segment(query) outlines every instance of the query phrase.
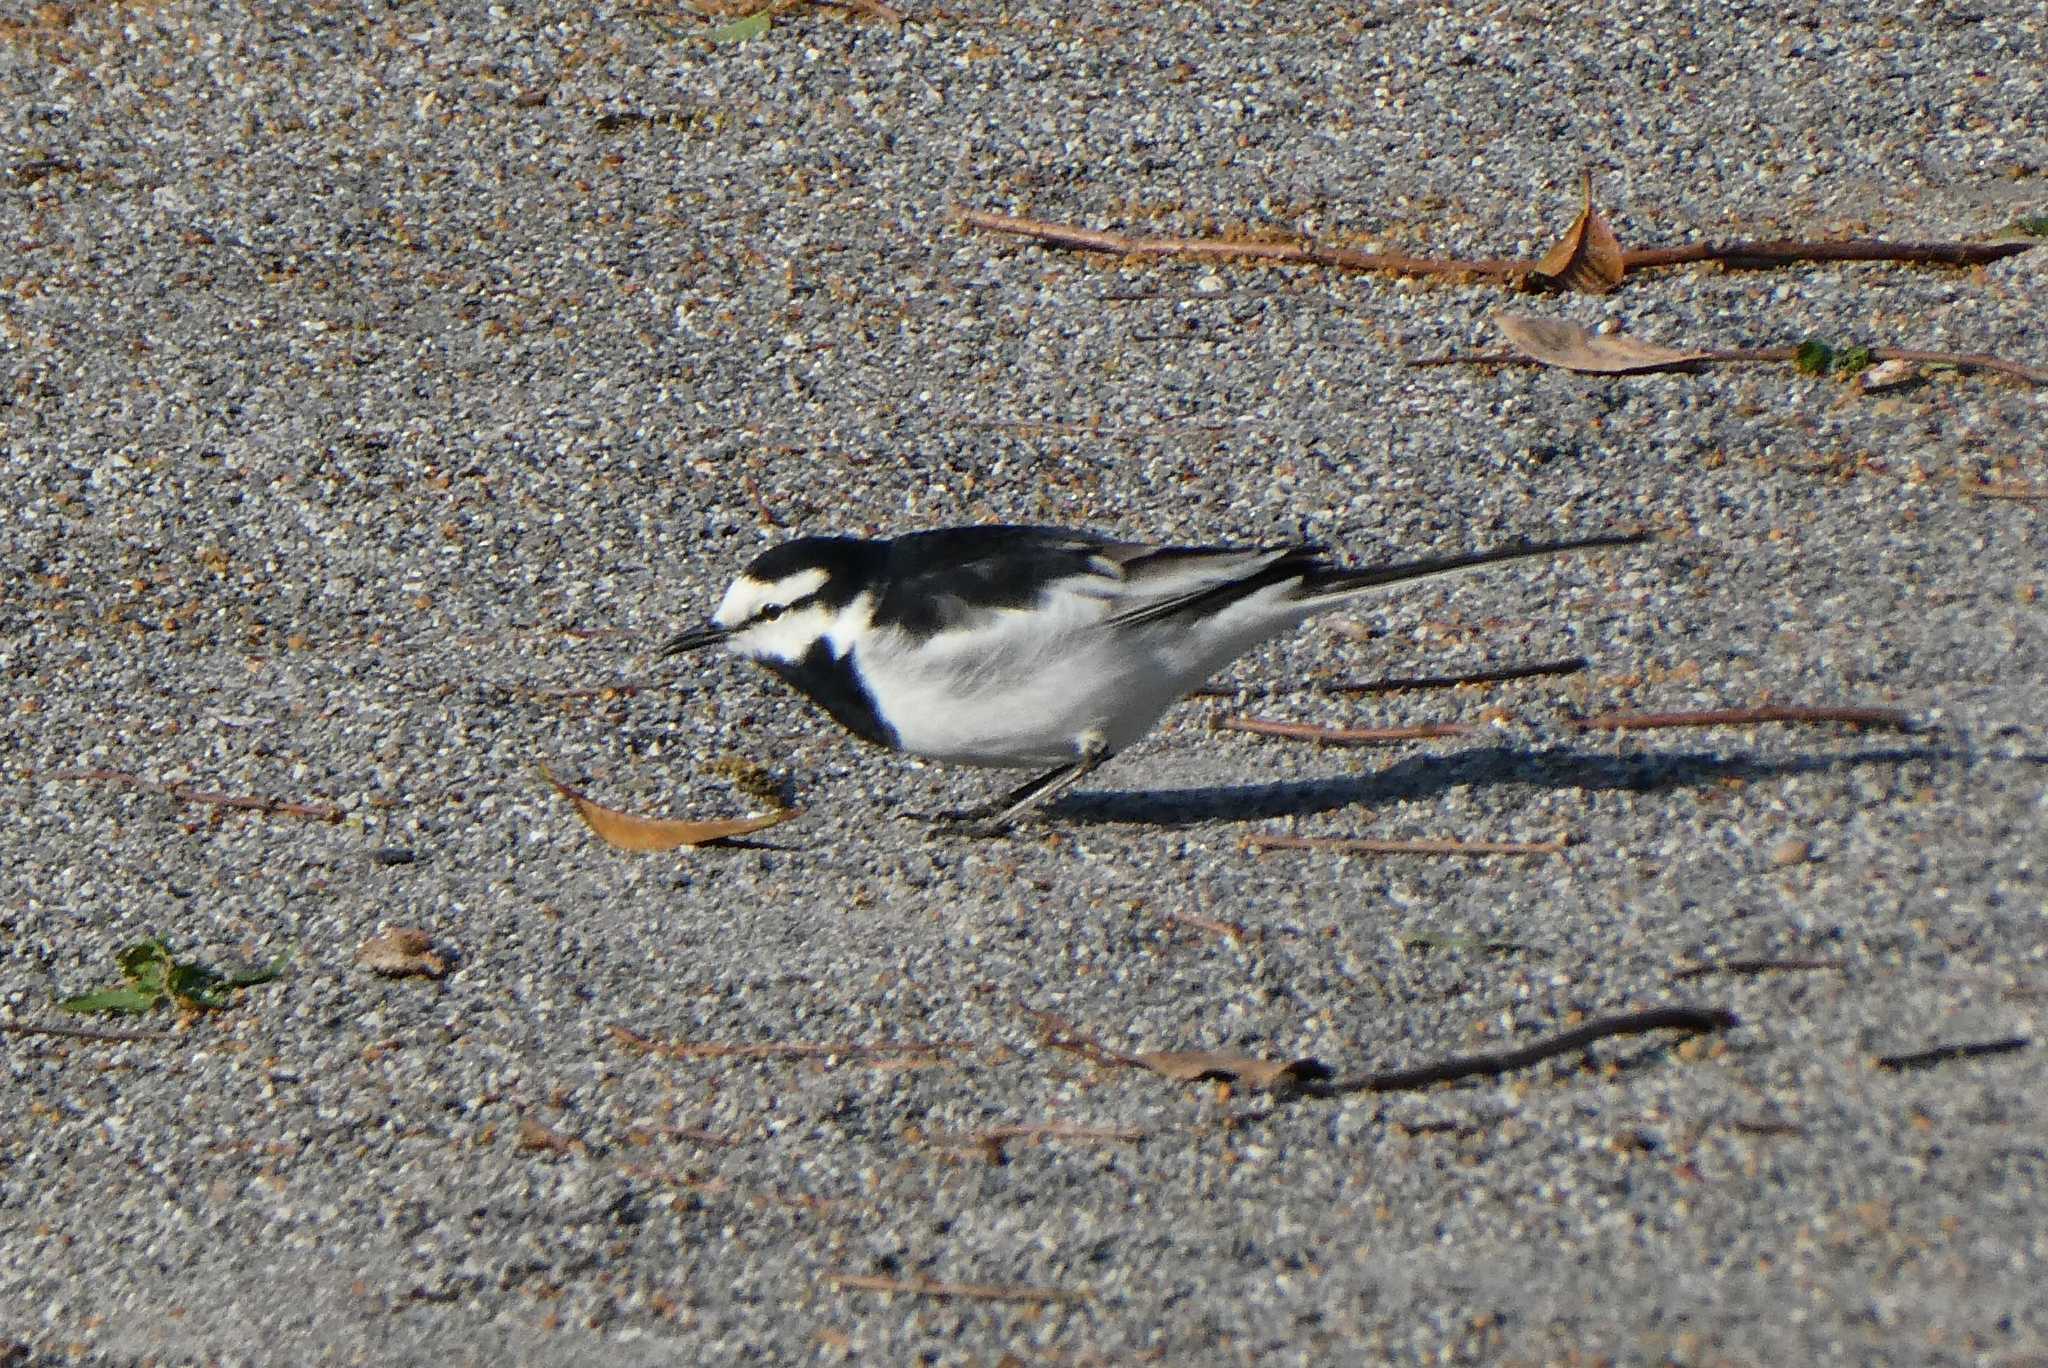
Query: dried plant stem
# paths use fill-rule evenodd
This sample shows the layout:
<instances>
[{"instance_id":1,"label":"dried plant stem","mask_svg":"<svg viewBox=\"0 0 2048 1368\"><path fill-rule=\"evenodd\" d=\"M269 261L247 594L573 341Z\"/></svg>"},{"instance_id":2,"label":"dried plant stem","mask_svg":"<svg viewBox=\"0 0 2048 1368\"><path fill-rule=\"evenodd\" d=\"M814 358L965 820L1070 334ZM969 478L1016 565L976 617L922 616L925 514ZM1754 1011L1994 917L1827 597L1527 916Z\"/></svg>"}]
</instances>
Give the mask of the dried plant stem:
<instances>
[{"instance_id":1,"label":"dried plant stem","mask_svg":"<svg viewBox=\"0 0 2048 1368\"><path fill-rule=\"evenodd\" d=\"M1528 273L1532 264L1504 259L1425 258L1299 243L1168 236L1134 236L976 210L958 209L958 221L966 227L1024 236L1051 246L1129 256L1212 258L1271 261L1420 276L1509 276Z\"/></svg>"},{"instance_id":2,"label":"dried plant stem","mask_svg":"<svg viewBox=\"0 0 2048 1368\"><path fill-rule=\"evenodd\" d=\"M1494 1077L1580 1050L1601 1039L1664 1030L1698 1033L1731 1029L1740 1023L1734 1014L1723 1009L1664 1007L1596 1019L1574 1029L1521 1048L1492 1053L1457 1057L1404 1069L1375 1072L1302 1085L1302 1091L1313 1096L1413 1090L1471 1077Z\"/></svg>"},{"instance_id":3,"label":"dried plant stem","mask_svg":"<svg viewBox=\"0 0 2048 1368\"><path fill-rule=\"evenodd\" d=\"M0 1033L84 1040L96 1042L121 1043L158 1040L171 1038L168 1032L115 1032L63 1026L0 1022Z\"/></svg>"},{"instance_id":4,"label":"dried plant stem","mask_svg":"<svg viewBox=\"0 0 2048 1368\"><path fill-rule=\"evenodd\" d=\"M180 802L298 817L327 822L338 822L347 814L335 804L227 794L195 789L187 785L152 781L130 773L109 769L48 770L40 776L45 779L116 783L162 794Z\"/></svg>"},{"instance_id":5,"label":"dried plant stem","mask_svg":"<svg viewBox=\"0 0 2048 1368\"><path fill-rule=\"evenodd\" d=\"M1916 1052L1877 1057L1873 1062L1877 1067L1896 1070L1922 1068L1944 1063L2018 1051L2027 1048L2031 1041L2023 1036L1996 1040L1943 1045Z\"/></svg>"},{"instance_id":6,"label":"dried plant stem","mask_svg":"<svg viewBox=\"0 0 2048 1368\"><path fill-rule=\"evenodd\" d=\"M727 1058L761 1059L838 1057L863 1058L937 1055L949 1049L967 1048L971 1042L954 1041L842 1042L764 1042L756 1043L661 1041L615 1023L608 1028L614 1039L634 1049L680 1059Z\"/></svg>"},{"instance_id":7,"label":"dried plant stem","mask_svg":"<svg viewBox=\"0 0 2048 1368\"><path fill-rule=\"evenodd\" d=\"M1038 219L958 208L955 217L965 227L1026 237L1049 246L1127 256L1256 260L1408 275L1493 278L1520 286L1536 270L1536 263L1496 258L1425 258L1396 253L1377 253L1298 242L1176 236L1133 235L1085 228ZM1739 269L1764 269L1809 262L1876 261L1955 266L1986 264L2030 249L2032 243L1890 242L1870 239L1710 243L1623 251L1623 272L1708 261Z\"/></svg>"},{"instance_id":8,"label":"dried plant stem","mask_svg":"<svg viewBox=\"0 0 2048 1368\"><path fill-rule=\"evenodd\" d=\"M826 1276L833 1288L844 1291L863 1291L988 1301L1008 1301L1041 1303L1086 1301L1093 1295L1085 1291L1010 1285L945 1282L921 1277L901 1278L873 1275L836 1273Z\"/></svg>"},{"instance_id":9,"label":"dried plant stem","mask_svg":"<svg viewBox=\"0 0 2048 1368\"><path fill-rule=\"evenodd\" d=\"M2022 501L2037 501L2048 500L2048 486L2022 481L1987 482L1979 480L1966 480L1960 485L1965 494L1977 498Z\"/></svg>"},{"instance_id":10,"label":"dried plant stem","mask_svg":"<svg viewBox=\"0 0 2048 1368\"><path fill-rule=\"evenodd\" d=\"M1234 716L1220 719L1214 724L1218 729L1252 733L1284 739L1343 745L1383 744L1417 740L1475 735L1483 729L1476 724L1450 723L1371 728L1334 728L1269 719Z\"/></svg>"},{"instance_id":11,"label":"dried plant stem","mask_svg":"<svg viewBox=\"0 0 2048 1368\"><path fill-rule=\"evenodd\" d=\"M2048 384L2048 369L1980 352L1965 353L1889 347L1868 348L1872 362L1898 361L1908 363L1950 366L1962 371L1990 371L2038 385ZM1794 346L1703 350L1662 364L1647 364L1631 368L1631 373L1642 374L1685 370L1701 364L1778 364L1795 361L1800 351ZM1410 367L1489 364L1551 367L1553 363L1518 352L1462 353L1409 360Z\"/></svg>"},{"instance_id":12,"label":"dried plant stem","mask_svg":"<svg viewBox=\"0 0 2048 1368\"><path fill-rule=\"evenodd\" d=\"M1568 847L1569 839L1562 836L1546 842L1526 842L1440 838L1393 839L1275 834L1254 834L1244 838L1245 849L1263 852L1277 850L1324 850L1345 853L1451 855L1465 856L1562 854Z\"/></svg>"},{"instance_id":13,"label":"dried plant stem","mask_svg":"<svg viewBox=\"0 0 2048 1368\"><path fill-rule=\"evenodd\" d=\"M1753 958L1687 965L1674 971L1671 975L1673 982L1714 975L1753 975L1774 972L1827 971L1846 971L1848 965L1838 960L1807 958Z\"/></svg>"},{"instance_id":14,"label":"dried plant stem","mask_svg":"<svg viewBox=\"0 0 2048 1368\"><path fill-rule=\"evenodd\" d=\"M1586 657L1574 657L1569 659L1520 665L1456 675L1396 677L1365 681L1339 681L1320 686L1324 692L1343 694L1370 694L1416 690L1439 689L1512 681L1530 678L1569 675L1583 672L1591 666Z\"/></svg>"},{"instance_id":15,"label":"dried plant stem","mask_svg":"<svg viewBox=\"0 0 2048 1368\"><path fill-rule=\"evenodd\" d=\"M1753 707L1709 710L1647 713L1608 713L1571 721L1575 729L1623 731L1705 726L1742 726L1783 723L1837 723L1911 730L1916 726L1909 712L1897 709L1849 706L1761 705Z\"/></svg>"}]
</instances>

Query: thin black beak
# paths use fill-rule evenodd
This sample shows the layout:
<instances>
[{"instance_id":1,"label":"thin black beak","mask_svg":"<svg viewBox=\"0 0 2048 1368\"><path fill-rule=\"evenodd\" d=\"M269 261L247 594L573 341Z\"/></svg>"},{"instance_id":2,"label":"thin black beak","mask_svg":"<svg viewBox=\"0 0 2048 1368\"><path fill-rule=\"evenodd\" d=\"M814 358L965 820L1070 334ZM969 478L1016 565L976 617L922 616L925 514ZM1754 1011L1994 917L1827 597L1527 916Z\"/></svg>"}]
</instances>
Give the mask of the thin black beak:
<instances>
[{"instance_id":1,"label":"thin black beak","mask_svg":"<svg viewBox=\"0 0 2048 1368\"><path fill-rule=\"evenodd\" d=\"M731 635L730 629L710 623L678 633L658 648L657 656L664 657L686 653L722 643Z\"/></svg>"}]
</instances>

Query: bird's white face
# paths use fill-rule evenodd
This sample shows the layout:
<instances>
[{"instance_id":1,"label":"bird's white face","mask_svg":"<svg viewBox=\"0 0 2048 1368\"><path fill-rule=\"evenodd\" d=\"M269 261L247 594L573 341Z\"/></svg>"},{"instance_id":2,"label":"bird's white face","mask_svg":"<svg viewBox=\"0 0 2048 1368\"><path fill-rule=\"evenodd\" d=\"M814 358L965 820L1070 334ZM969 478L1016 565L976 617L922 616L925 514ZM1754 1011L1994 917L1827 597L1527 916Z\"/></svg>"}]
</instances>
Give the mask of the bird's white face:
<instances>
[{"instance_id":1,"label":"bird's white face","mask_svg":"<svg viewBox=\"0 0 2048 1368\"><path fill-rule=\"evenodd\" d=\"M773 581L763 581L745 573L731 584L713 617L714 623L730 632L725 645L734 653L754 659L774 659L793 664L802 659L820 639L830 637L845 609L830 606L816 595L829 579L824 568L801 569Z\"/></svg>"}]
</instances>

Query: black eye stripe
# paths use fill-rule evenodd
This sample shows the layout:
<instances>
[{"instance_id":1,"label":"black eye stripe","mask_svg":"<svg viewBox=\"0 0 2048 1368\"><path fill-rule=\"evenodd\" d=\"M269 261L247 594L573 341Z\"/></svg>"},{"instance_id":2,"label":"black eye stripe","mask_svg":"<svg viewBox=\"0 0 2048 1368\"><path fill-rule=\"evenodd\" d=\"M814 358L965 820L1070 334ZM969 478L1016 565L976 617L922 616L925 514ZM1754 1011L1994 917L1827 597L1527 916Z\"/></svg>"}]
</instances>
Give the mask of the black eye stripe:
<instances>
[{"instance_id":1,"label":"black eye stripe","mask_svg":"<svg viewBox=\"0 0 2048 1368\"><path fill-rule=\"evenodd\" d=\"M757 609L750 620L749 625L775 620L787 612L819 602L821 597L821 591L814 592L785 604L767 604Z\"/></svg>"}]
</instances>

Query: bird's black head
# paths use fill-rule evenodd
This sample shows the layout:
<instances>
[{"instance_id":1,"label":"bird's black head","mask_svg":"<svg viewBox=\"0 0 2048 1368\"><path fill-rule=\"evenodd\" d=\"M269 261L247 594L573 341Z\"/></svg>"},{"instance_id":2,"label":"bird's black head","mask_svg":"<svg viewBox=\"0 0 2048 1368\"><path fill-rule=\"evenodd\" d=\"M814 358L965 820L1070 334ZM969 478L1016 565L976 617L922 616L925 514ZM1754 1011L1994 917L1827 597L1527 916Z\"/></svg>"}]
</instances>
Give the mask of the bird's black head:
<instances>
[{"instance_id":1,"label":"bird's black head","mask_svg":"<svg viewBox=\"0 0 2048 1368\"><path fill-rule=\"evenodd\" d=\"M672 637L660 650L665 656L722 643L738 654L759 660L793 662L802 659L814 645L831 634L841 615L872 582L883 555L876 543L852 537L809 537L782 544L758 556L729 587L708 625Z\"/></svg>"}]
</instances>

